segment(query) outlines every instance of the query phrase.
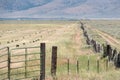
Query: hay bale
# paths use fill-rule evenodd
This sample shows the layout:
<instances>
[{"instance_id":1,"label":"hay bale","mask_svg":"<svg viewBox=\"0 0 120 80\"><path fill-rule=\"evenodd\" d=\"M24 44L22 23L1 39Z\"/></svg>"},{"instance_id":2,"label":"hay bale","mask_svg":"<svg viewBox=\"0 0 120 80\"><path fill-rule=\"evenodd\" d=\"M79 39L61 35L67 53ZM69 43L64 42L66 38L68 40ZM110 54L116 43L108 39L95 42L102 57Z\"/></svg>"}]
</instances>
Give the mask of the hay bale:
<instances>
[{"instance_id":1,"label":"hay bale","mask_svg":"<svg viewBox=\"0 0 120 80\"><path fill-rule=\"evenodd\" d=\"M16 46L17 47L19 47L18 43Z\"/></svg>"},{"instance_id":2,"label":"hay bale","mask_svg":"<svg viewBox=\"0 0 120 80\"><path fill-rule=\"evenodd\" d=\"M7 41L7 45L8 44L11 42Z\"/></svg>"},{"instance_id":3,"label":"hay bale","mask_svg":"<svg viewBox=\"0 0 120 80\"><path fill-rule=\"evenodd\" d=\"M12 39L11 42L14 42Z\"/></svg>"},{"instance_id":4,"label":"hay bale","mask_svg":"<svg viewBox=\"0 0 120 80\"><path fill-rule=\"evenodd\" d=\"M22 44L25 45L25 43Z\"/></svg>"}]
</instances>

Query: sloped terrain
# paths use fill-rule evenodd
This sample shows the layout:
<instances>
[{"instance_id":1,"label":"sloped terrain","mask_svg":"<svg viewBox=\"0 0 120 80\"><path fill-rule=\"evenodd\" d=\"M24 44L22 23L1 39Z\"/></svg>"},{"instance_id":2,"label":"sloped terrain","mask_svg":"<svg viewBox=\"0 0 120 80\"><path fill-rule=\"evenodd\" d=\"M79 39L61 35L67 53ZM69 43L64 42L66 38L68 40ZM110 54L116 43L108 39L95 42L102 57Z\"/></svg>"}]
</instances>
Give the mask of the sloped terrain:
<instances>
[{"instance_id":1,"label":"sloped terrain","mask_svg":"<svg viewBox=\"0 0 120 80\"><path fill-rule=\"evenodd\" d=\"M51 18L55 17L59 18L63 17L76 18L119 18L120 10L120 1L118 0L99 0L101 1L95 0L9 0L0 0L0 13L3 15L0 15L1 18L18 18L22 17L29 18L29 17L34 18Z\"/></svg>"}]
</instances>

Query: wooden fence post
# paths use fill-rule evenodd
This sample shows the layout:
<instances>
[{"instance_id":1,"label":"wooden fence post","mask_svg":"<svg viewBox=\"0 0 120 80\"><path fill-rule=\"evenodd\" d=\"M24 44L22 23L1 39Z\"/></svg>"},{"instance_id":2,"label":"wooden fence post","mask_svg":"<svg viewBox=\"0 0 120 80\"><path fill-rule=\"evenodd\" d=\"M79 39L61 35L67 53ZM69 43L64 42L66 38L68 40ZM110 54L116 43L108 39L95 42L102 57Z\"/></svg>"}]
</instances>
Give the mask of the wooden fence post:
<instances>
[{"instance_id":1,"label":"wooden fence post","mask_svg":"<svg viewBox=\"0 0 120 80\"><path fill-rule=\"evenodd\" d=\"M77 59L77 73L79 73L79 61Z\"/></svg>"},{"instance_id":2,"label":"wooden fence post","mask_svg":"<svg viewBox=\"0 0 120 80\"><path fill-rule=\"evenodd\" d=\"M58 47L54 46L52 48L52 55L51 68L51 74L54 78L56 75L57 63L57 48Z\"/></svg>"},{"instance_id":3,"label":"wooden fence post","mask_svg":"<svg viewBox=\"0 0 120 80\"><path fill-rule=\"evenodd\" d=\"M40 46L40 65L41 63L40 68L40 80L45 80L45 53L46 55L45 50L45 43L41 43Z\"/></svg>"},{"instance_id":4,"label":"wooden fence post","mask_svg":"<svg viewBox=\"0 0 120 80\"><path fill-rule=\"evenodd\" d=\"M10 51L9 47L7 47L8 53L8 80L10 80L10 73L11 75L10 71L12 70L10 70L11 58Z\"/></svg>"},{"instance_id":5,"label":"wooden fence post","mask_svg":"<svg viewBox=\"0 0 120 80\"><path fill-rule=\"evenodd\" d=\"M114 48L111 60L113 61L116 54L117 54L117 50L115 49Z\"/></svg>"},{"instance_id":6,"label":"wooden fence post","mask_svg":"<svg viewBox=\"0 0 120 80\"><path fill-rule=\"evenodd\" d=\"M25 78L27 78L27 48L25 48Z\"/></svg>"},{"instance_id":7,"label":"wooden fence post","mask_svg":"<svg viewBox=\"0 0 120 80\"><path fill-rule=\"evenodd\" d=\"M99 59L97 59L97 71L99 74Z\"/></svg>"},{"instance_id":8,"label":"wooden fence post","mask_svg":"<svg viewBox=\"0 0 120 80\"><path fill-rule=\"evenodd\" d=\"M90 64L89 66L90 61L89 60L89 55L88 57L87 65L87 69L89 72L89 68Z\"/></svg>"},{"instance_id":9,"label":"wooden fence post","mask_svg":"<svg viewBox=\"0 0 120 80\"><path fill-rule=\"evenodd\" d=\"M106 71L108 71L108 59L106 59Z\"/></svg>"},{"instance_id":10,"label":"wooden fence post","mask_svg":"<svg viewBox=\"0 0 120 80\"><path fill-rule=\"evenodd\" d=\"M101 50L101 46L102 45L98 44L98 51L100 54Z\"/></svg>"},{"instance_id":11,"label":"wooden fence post","mask_svg":"<svg viewBox=\"0 0 120 80\"><path fill-rule=\"evenodd\" d=\"M69 74L69 59L67 59L67 64L68 76Z\"/></svg>"},{"instance_id":12,"label":"wooden fence post","mask_svg":"<svg viewBox=\"0 0 120 80\"><path fill-rule=\"evenodd\" d=\"M94 44L94 48L96 53L97 53L97 42L95 40Z\"/></svg>"},{"instance_id":13,"label":"wooden fence post","mask_svg":"<svg viewBox=\"0 0 120 80\"><path fill-rule=\"evenodd\" d=\"M107 45L107 52L108 60L110 61L112 53L112 49L110 45Z\"/></svg>"}]
</instances>

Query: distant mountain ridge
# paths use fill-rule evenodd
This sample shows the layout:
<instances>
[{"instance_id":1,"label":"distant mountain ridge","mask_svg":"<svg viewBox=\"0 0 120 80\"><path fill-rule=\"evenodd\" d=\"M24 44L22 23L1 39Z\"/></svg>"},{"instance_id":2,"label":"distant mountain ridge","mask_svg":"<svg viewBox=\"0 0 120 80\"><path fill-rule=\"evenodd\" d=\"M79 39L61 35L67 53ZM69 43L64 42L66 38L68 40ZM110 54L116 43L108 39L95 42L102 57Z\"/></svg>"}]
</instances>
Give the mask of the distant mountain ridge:
<instances>
[{"instance_id":1,"label":"distant mountain ridge","mask_svg":"<svg viewBox=\"0 0 120 80\"><path fill-rule=\"evenodd\" d=\"M79 18L120 18L120 0L0 0L0 18L58 18L62 17Z\"/></svg>"},{"instance_id":2,"label":"distant mountain ridge","mask_svg":"<svg viewBox=\"0 0 120 80\"><path fill-rule=\"evenodd\" d=\"M44 5L50 2L51 1L53 0L0 0L0 8L3 9L11 11L15 11L16 9L16 11L21 10L25 10L30 8Z\"/></svg>"}]
</instances>

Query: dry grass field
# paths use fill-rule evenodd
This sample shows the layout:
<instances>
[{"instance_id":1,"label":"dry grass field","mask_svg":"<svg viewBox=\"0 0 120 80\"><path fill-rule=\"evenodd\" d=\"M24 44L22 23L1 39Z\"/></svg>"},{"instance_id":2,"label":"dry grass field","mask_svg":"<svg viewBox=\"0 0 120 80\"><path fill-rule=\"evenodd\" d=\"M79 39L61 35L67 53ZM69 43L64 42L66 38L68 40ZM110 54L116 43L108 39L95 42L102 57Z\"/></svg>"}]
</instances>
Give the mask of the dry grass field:
<instances>
[{"instance_id":1,"label":"dry grass field","mask_svg":"<svg viewBox=\"0 0 120 80\"><path fill-rule=\"evenodd\" d=\"M40 22L34 23L34 21L32 25L32 23L28 24L28 21L26 24L18 21L18 22L15 23L11 22L11 23L9 22L8 24L4 23L1 22L0 27L0 47L9 46L12 50L12 48L16 48L16 45L19 45L19 47L35 46L39 46L41 44L39 43L45 42L47 44L48 50L50 46L54 45L60 47L57 49L61 51L58 53L64 56L68 56L67 54L69 53L69 57L70 55L72 58L73 52L76 56L83 53L85 54L90 52L84 52L80 50L82 46L84 46L82 42L85 42L82 34L82 30L80 28L80 24L79 26L78 21L63 21L59 22L55 21L51 22L49 21L45 23L46 22L41 23L43 22L38 23Z\"/></svg>"},{"instance_id":2,"label":"dry grass field","mask_svg":"<svg viewBox=\"0 0 120 80\"><path fill-rule=\"evenodd\" d=\"M102 54L95 54L91 46L86 45L86 43L82 30L81 30L79 21L0 21L0 48L7 46L9 46L11 50L12 49L14 48L38 46L41 44L39 43L45 42L46 44L46 63L47 67L46 74L47 72L46 79L47 80L52 80L51 76L50 75L50 70L51 52L52 52L51 49L52 46L57 46L58 48L58 62L57 67L58 65L57 74L57 79L60 80L114 80L119 80L120 71L119 70L115 70L113 64L109 64L109 69L107 72L105 69L105 64L104 60L100 60L100 73L97 73L96 64L96 62L97 58ZM92 38L96 39L98 42L102 43L109 42L113 47L117 47L119 50L119 39L116 38L117 37L119 38L119 36L113 36L112 33L106 33L113 27L107 28L102 29L101 25L108 26L109 22L110 21L82 21L84 22L86 26L88 31ZM70 71L69 76L67 73L67 59L70 59ZM76 72L76 62L77 60L81 61L78 63L80 64L79 69L80 67L79 73ZM90 69L91 70L87 71L87 63L88 55L90 58ZM22 63L20 64L16 64L10 66L12 67L18 67L25 64ZM19 59L21 60L24 57L19 57L12 59L15 61ZM110 25L118 25L119 27L119 23L115 21L115 23L110 23ZM35 50L31 50L30 52L36 53ZM22 53L21 52L17 51L19 52L14 52L18 54ZM29 64L33 64L38 62L34 62L33 63L29 63ZM29 58L33 58L36 56L32 56ZM106 29L107 31L102 31Z\"/></svg>"}]
</instances>

